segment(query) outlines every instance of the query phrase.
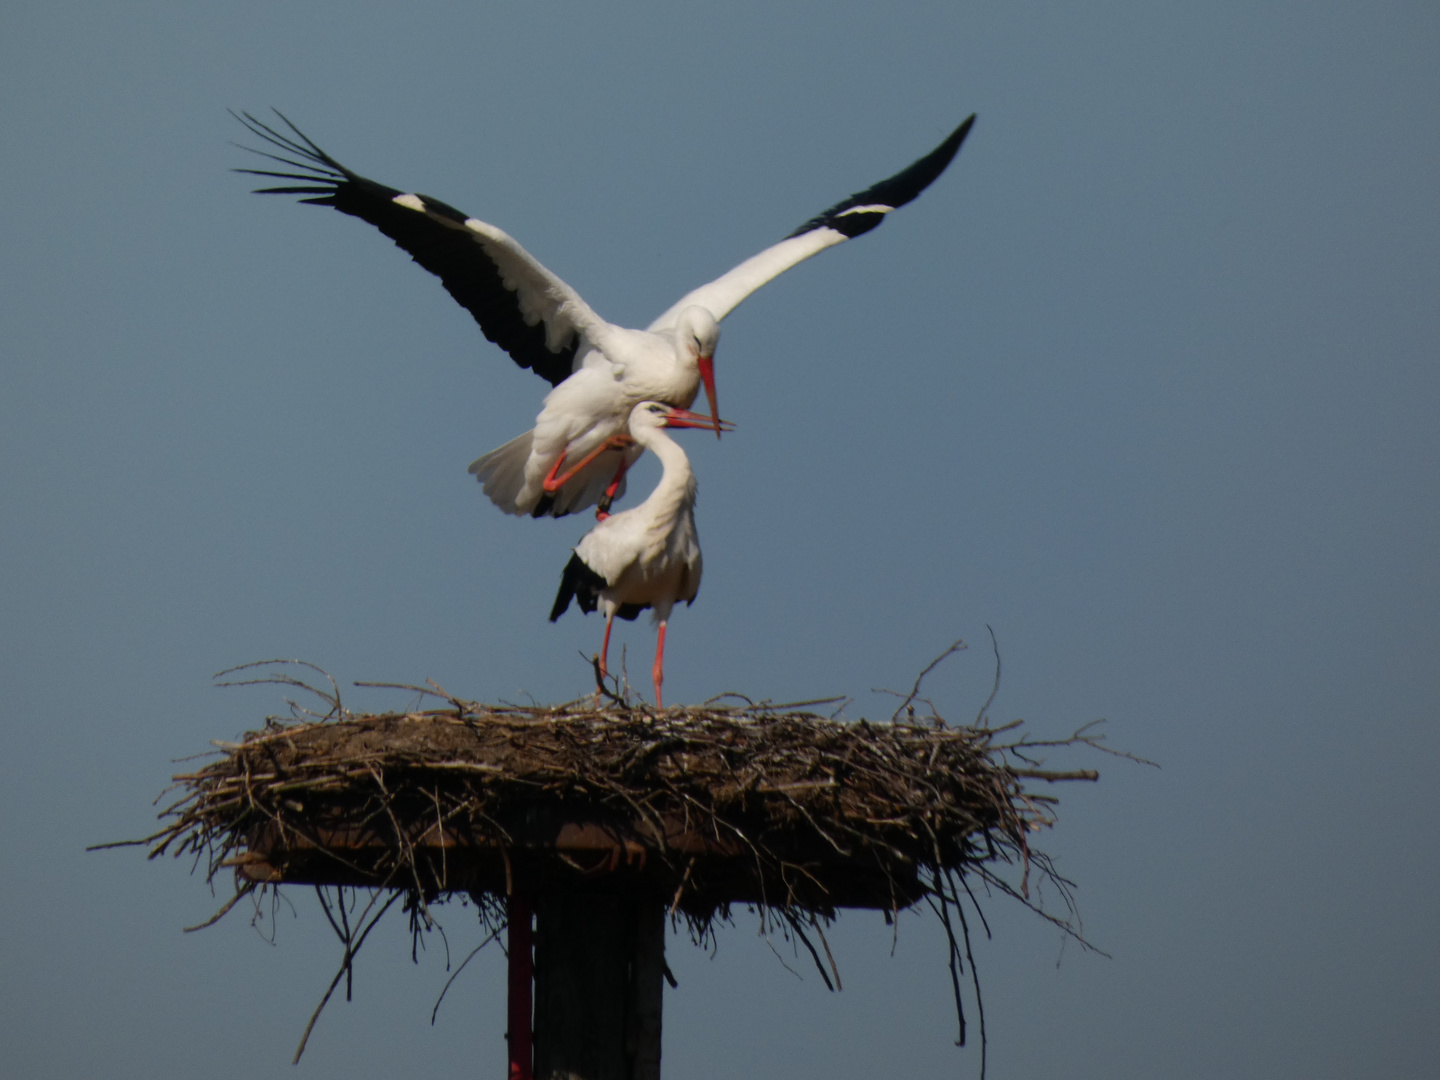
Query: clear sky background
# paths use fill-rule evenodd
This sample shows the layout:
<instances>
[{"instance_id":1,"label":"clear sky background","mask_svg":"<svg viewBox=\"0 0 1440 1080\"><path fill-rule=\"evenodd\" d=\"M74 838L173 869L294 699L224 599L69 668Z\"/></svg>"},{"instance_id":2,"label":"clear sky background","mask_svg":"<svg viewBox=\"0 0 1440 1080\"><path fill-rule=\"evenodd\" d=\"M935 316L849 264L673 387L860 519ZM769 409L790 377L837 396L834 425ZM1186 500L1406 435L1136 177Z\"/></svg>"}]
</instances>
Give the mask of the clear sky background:
<instances>
[{"instance_id":1,"label":"clear sky background","mask_svg":"<svg viewBox=\"0 0 1440 1080\"><path fill-rule=\"evenodd\" d=\"M381 927L359 958L355 1002L331 1004L297 1070L287 1062L340 954L309 893L295 889L270 945L239 911L206 933L182 935L220 900L184 865L84 845L147 833L173 763L284 708L278 690L214 690L210 673L247 660L302 656L342 680L436 681L467 698L560 701L586 692L599 618L545 622L560 572L586 521L518 521L495 512L464 469L473 458L529 426L546 385L492 347L437 283L366 225L333 212L250 195L228 108L281 108L342 162L385 183L434 195L509 231L613 321L641 326L676 298L928 150L973 110L979 121L949 173L879 229L790 271L726 320L716 364L732 438L685 437L700 480L705 586L671 622L667 696L690 703L730 689L773 700L851 694L847 716L885 718L921 667L957 636L973 643L927 684L942 713L968 720L990 690L987 623L998 635L1006 678L992 713L1054 736L1104 716L1112 743L1161 762L1160 770L1100 759L1101 783L1062 788L1062 826L1042 840L1077 891L1094 956L998 898L988 906L994 938L979 945L994 1077L1431 1077L1440 1048L1440 815L1434 793L1440 726L1440 9L1433 3L358 4L49 3L0 15L0 709L0 1063L13 1077L500 1076L503 968L498 950L472 963L428 1026L446 970L438 940L412 965L402 919ZM853 912L833 932L844 992L782 968L742 913L712 957L672 940L664 1053L669 1077L976 1076L978 1053L956 1050L942 940L931 918L905 917L894 957L879 916ZM654 638L644 621L617 632L643 687ZM453 957L479 940L470 911L443 908ZM406 707L405 695L346 689L351 708Z\"/></svg>"}]
</instances>

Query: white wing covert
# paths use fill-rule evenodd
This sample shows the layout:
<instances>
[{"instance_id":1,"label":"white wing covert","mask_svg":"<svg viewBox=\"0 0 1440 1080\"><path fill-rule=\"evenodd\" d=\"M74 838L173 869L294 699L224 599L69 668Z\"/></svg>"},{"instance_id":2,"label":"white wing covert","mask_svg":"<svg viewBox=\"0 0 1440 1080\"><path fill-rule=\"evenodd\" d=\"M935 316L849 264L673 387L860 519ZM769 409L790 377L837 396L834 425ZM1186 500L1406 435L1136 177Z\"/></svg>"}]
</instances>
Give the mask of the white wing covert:
<instances>
[{"instance_id":1,"label":"white wing covert","mask_svg":"<svg viewBox=\"0 0 1440 1080\"><path fill-rule=\"evenodd\" d=\"M707 308L718 321L735 309L747 296L783 272L823 250L876 228L884 219L885 215L913 200L941 175L956 155L975 120L974 113L956 128L938 147L897 174L841 201L808 221L778 243L748 259L715 280L688 293L656 319L647 329L654 331L673 329L682 310L691 305Z\"/></svg>"}]
</instances>

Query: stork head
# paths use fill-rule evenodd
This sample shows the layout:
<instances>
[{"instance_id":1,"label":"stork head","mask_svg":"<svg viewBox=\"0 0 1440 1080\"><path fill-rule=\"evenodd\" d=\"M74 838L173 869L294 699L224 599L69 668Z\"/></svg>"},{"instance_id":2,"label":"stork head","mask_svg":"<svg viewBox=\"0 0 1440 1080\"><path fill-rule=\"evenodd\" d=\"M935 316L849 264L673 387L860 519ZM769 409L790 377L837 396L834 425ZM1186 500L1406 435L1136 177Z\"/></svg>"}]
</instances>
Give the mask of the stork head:
<instances>
[{"instance_id":1,"label":"stork head","mask_svg":"<svg viewBox=\"0 0 1440 1080\"><path fill-rule=\"evenodd\" d=\"M652 401L638 403L632 410L629 421L630 434L639 441L643 441L642 431L651 431L661 428L700 428L710 430L734 430L730 422L694 413L688 410Z\"/></svg>"},{"instance_id":2,"label":"stork head","mask_svg":"<svg viewBox=\"0 0 1440 1080\"><path fill-rule=\"evenodd\" d=\"M686 358L692 358L697 366L714 421L713 427L718 439L723 428L719 418L714 373L713 358L719 335L719 325L710 310L693 304L680 313L676 334L678 347Z\"/></svg>"}]
</instances>

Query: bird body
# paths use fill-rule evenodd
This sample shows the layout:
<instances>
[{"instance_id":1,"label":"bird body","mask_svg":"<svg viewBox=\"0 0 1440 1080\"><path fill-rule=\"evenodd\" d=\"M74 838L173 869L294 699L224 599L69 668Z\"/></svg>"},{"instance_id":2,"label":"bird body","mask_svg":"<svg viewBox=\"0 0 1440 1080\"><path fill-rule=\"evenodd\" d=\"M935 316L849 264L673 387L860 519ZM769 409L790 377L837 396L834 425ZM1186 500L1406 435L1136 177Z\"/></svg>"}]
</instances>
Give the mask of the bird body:
<instances>
[{"instance_id":1,"label":"bird body","mask_svg":"<svg viewBox=\"0 0 1440 1080\"><path fill-rule=\"evenodd\" d=\"M623 492L625 470L640 451L605 448L623 429L637 402L654 401L688 409L703 385L720 434L712 361L721 321L754 290L810 256L878 226L889 212L913 199L943 172L960 148L975 118L971 115L934 150L899 173L831 207L777 243L680 299L644 330L621 328L600 318L581 297L502 230L428 196L401 192L360 176L333 159L277 112L291 133L282 133L246 113L236 117L254 134L281 152L253 151L298 171L243 169L237 171L302 183L257 189L264 193L303 195L302 202L329 206L375 225L423 267L438 276L449 293L472 314L487 337L552 384L532 431L479 458L469 467L493 502L508 513L560 516L599 502L604 510L610 497Z\"/></svg>"},{"instance_id":2,"label":"bird body","mask_svg":"<svg viewBox=\"0 0 1440 1080\"><path fill-rule=\"evenodd\" d=\"M581 539L564 571L549 620L558 620L574 598L585 613L599 609L606 618L606 631L599 662L603 676L613 618L632 620L649 607L659 627L654 675L657 705L661 703L664 636L670 614L677 601L692 603L698 593L703 564L694 517L697 485L687 455L663 428L709 426L703 417L656 402L643 402L633 408L629 418L629 434L640 447L651 450L661 460L662 476L652 493L638 505L602 519Z\"/></svg>"},{"instance_id":3,"label":"bird body","mask_svg":"<svg viewBox=\"0 0 1440 1080\"><path fill-rule=\"evenodd\" d=\"M643 401L661 402L688 410L700 391L719 331L712 316L700 307L686 309L679 326L659 332L637 331L608 324L595 328L593 345L578 357L579 368L547 394L532 431L477 459L468 470L481 481L490 499L508 513L561 516L601 500L605 486L617 473L622 477L642 449L606 450L556 491L547 491L544 480L559 460L579 461L625 431L633 407Z\"/></svg>"}]
</instances>

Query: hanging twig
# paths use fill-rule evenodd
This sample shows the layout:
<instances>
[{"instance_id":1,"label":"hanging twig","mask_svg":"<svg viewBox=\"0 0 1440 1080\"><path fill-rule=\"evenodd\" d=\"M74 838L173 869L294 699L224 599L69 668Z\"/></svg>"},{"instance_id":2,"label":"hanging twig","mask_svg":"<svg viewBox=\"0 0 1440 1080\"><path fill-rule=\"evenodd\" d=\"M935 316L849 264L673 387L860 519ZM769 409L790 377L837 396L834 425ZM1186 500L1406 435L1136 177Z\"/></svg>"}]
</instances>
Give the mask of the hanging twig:
<instances>
[{"instance_id":1,"label":"hanging twig","mask_svg":"<svg viewBox=\"0 0 1440 1080\"><path fill-rule=\"evenodd\" d=\"M368 924L364 924L364 914L360 922L364 927L352 946L347 942L345 953L341 967L336 973L320 1002L311 1016L292 1060L292 1064L297 1064L302 1056L313 1028L317 1020L341 979L350 970L354 957L373 928L394 903L404 895L404 891L395 891ZM377 891L371 903L381 894ZM367 905L366 914L370 910Z\"/></svg>"},{"instance_id":2,"label":"hanging twig","mask_svg":"<svg viewBox=\"0 0 1440 1080\"><path fill-rule=\"evenodd\" d=\"M799 923L798 915L787 909L782 909L781 913L798 940L806 947L827 989L834 992L836 988L819 957L818 953L805 934ZM835 976L838 982L838 970Z\"/></svg>"},{"instance_id":3,"label":"hanging twig","mask_svg":"<svg viewBox=\"0 0 1440 1080\"><path fill-rule=\"evenodd\" d=\"M188 933L207 928L215 924L222 918L244 897L250 894L256 887L256 883L250 882L240 888L233 897L208 919L201 923L193 926L182 928L182 932Z\"/></svg>"},{"instance_id":4,"label":"hanging twig","mask_svg":"<svg viewBox=\"0 0 1440 1080\"><path fill-rule=\"evenodd\" d=\"M506 927L502 926L492 931L486 938L469 953L447 980L432 1010L431 1025L434 1026L440 1005L443 1001L450 987L472 958L477 955L487 945L496 939Z\"/></svg>"}]
</instances>

